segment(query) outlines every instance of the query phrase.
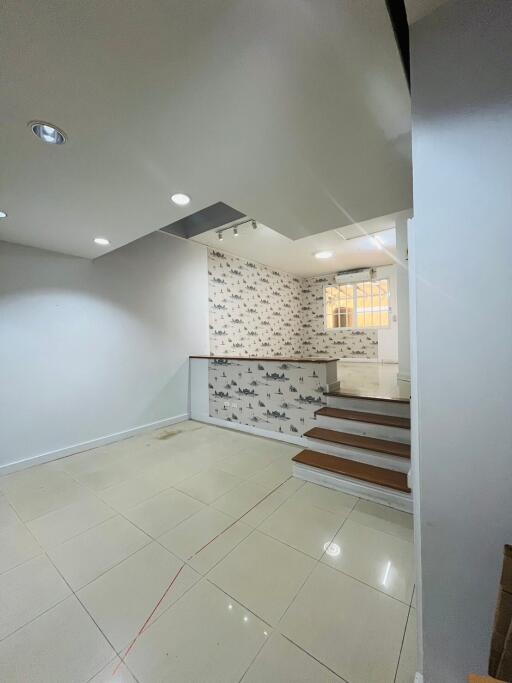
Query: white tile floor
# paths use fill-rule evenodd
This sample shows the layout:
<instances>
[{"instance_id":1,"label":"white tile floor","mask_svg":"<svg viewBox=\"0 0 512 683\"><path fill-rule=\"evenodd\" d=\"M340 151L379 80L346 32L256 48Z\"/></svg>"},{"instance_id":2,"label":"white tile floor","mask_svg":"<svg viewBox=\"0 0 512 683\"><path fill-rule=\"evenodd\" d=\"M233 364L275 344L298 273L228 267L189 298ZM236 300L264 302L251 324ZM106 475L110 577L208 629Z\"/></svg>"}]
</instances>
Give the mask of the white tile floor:
<instances>
[{"instance_id":1,"label":"white tile floor","mask_svg":"<svg viewBox=\"0 0 512 683\"><path fill-rule=\"evenodd\" d=\"M12 683L226 683L241 681L245 683L410 683L414 680L416 615L413 601L412 520L409 515L291 478L291 458L299 449L290 445L187 421L164 430L0 477L0 680Z\"/></svg>"}]
</instances>

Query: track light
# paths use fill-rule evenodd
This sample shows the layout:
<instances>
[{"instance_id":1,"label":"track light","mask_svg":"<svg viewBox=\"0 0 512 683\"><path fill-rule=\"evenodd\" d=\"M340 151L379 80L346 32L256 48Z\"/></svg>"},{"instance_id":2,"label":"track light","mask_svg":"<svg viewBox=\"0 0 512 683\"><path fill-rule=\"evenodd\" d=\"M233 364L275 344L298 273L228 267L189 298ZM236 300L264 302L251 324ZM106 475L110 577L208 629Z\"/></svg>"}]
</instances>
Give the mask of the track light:
<instances>
[{"instance_id":1,"label":"track light","mask_svg":"<svg viewBox=\"0 0 512 683\"><path fill-rule=\"evenodd\" d=\"M256 230L257 229L257 225L256 221L252 220L251 222L253 230Z\"/></svg>"},{"instance_id":2,"label":"track light","mask_svg":"<svg viewBox=\"0 0 512 683\"><path fill-rule=\"evenodd\" d=\"M223 237L222 232L218 232L217 235L218 233L218 239L219 241L223 241Z\"/></svg>"},{"instance_id":3,"label":"track light","mask_svg":"<svg viewBox=\"0 0 512 683\"><path fill-rule=\"evenodd\" d=\"M233 232L234 237L238 237L238 230L239 229L235 228L234 227Z\"/></svg>"}]
</instances>

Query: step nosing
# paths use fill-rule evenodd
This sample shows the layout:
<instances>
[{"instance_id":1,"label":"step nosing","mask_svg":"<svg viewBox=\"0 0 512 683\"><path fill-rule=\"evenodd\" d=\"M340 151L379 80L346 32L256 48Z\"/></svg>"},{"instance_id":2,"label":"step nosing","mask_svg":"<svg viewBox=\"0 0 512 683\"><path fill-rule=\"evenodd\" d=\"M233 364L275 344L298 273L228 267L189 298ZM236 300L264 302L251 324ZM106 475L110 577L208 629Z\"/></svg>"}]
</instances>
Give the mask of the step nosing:
<instances>
[{"instance_id":1,"label":"step nosing","mask_svg":"<svg viewBox=\"0 0 512 683\"><path fill-rule=\"evenodd\" d=\"M325 406L315 411L315 415L325 416L334 419L344 419L352 421L361 422L367 424L373 424L395 428L406 429L410 430L410 418L391 415L387 415L378 413L370 413L362 411Z\"/></svg>"},{"instance_id":2,"label":"step nosing","mask_svg":"<svg viewBox=\"0 0 512 683\"><path fill-rule=\"evenodd\" d=\"M391 403L410 404L410 398L394 397L384 396L366 395L355 393L335 391L331 391L329 392L324 392L324 396L343 398L386 402Z\"/></svg>"},{"instance_id":3,"label":"step nosing","mask_svg":"<svg viewBox=\"0 0 512 683\"><path fill-rule=\"evenodd\" d=\"M405 458L410 458L410 445L405 443L376 438L372 437L337 431L319 427L315 427L304 433L305 437L331 443L335 445L346 446L360 449L366 451L370 451Z\"/></svg>"},{"instance_id":4,"label":"step nosing","mask_svg":"<svg viewBox=\"0 0 512 683\"><path fill-rule=\"evenodd\" d=\"M353 460L351 460L315 451L309 449L305 449L291 459L298 463L332 473L390 489L402 491L404 493L411 493L407 483L407 475L402 473Z\"/></svg>"}]
</instances>

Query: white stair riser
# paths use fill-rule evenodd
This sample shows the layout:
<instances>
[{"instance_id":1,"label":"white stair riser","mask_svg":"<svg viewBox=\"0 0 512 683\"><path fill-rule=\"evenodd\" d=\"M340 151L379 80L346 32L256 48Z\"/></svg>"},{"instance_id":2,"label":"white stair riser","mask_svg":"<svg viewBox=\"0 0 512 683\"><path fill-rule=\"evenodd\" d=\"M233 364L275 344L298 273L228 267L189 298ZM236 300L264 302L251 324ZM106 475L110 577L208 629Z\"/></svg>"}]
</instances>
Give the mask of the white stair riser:
<instances>
[{"instance_id":1,"label":"white stair riser","mask_svg":"<svg viewBox=\"0 0 512 683\"><path fill-rule=\"evenodd\" d=\"M393 441L410 444L410 430L406 429L346 419L317 415L316 420L318 426L337 431L366 436Z\"/></svg>"},{"instance_id":2,"label":"white stair riser","mask_svg":"<svg viewBox=\"0 0 512 683\"><path fill-rule=\"evenodd\" d=\"M300 479L324 486L377 503L385 505L401 511L412 513L413 509L412 494L393 490L366 482L360 480L354 479L299 463L293 463L293 476Z\"/></svg>"},{"instance_id":3,"label":"white stair riser","mask_svg":"<svg viewBox=\"0 0 512 683\"><path fill-rule=\"evenodd\" d=\"M403 417L410 417L410 403L400 403L388 401L384 401L335 396L326 396L328 406L336 408L352 410L357 410L365 412Z\"/></svg>"},{"instance_id":4,"label":"white stair riser","mask_svg":"<svg viewBox=\"0 0 512 683\"><path fill-rule=\"evenodd\" d=\"M326 441L305 437L308 449L327 454L348 459L386 469L406 473L410 470L410 461L409 459L368 450L339 445Z\"/></svg>"}]
</instances>

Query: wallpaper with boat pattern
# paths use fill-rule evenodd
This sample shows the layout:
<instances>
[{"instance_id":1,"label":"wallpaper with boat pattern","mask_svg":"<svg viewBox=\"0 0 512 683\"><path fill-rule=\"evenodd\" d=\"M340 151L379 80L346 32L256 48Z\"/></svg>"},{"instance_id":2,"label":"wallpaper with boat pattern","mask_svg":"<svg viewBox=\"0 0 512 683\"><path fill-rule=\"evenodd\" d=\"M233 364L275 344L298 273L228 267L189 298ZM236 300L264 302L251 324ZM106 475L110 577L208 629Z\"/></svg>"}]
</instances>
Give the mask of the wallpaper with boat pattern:
<instances>
[{"instance_id":1,"label":"wallpaper with boat pattern","mask_svg":"<svg viewBox=\"0 0 512 683\"><path fill-rule=\"evenodd\" d=\"M326 389L326 367L324 363L259 361L219 359L210 359L209 364L209 415L216 418L273 431L300 436L306 431L315 426L315 411L327 403L323 394Z\"/></svg>"},{"instance_id":2,"label":"wallpaper with boat pattern","mask_svg":"<svg viewBox=\"0 0 512 683\"><path fill-rule=\"evenodd\" d=\"M378 343L376 330L352 330L329 332L324 329L324 314L323 291L324 286L334 281L334 274L304 279L211 249L208 258L209 282L209 305L210 353L217 355L262 356L325 356L341 358L377 358Z\"/></svg>"}]
</instances>

